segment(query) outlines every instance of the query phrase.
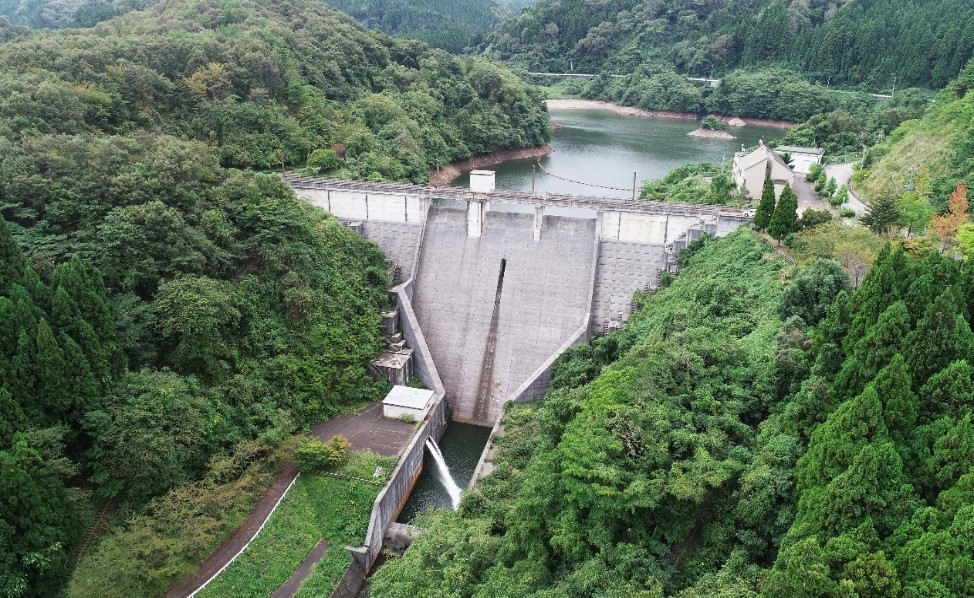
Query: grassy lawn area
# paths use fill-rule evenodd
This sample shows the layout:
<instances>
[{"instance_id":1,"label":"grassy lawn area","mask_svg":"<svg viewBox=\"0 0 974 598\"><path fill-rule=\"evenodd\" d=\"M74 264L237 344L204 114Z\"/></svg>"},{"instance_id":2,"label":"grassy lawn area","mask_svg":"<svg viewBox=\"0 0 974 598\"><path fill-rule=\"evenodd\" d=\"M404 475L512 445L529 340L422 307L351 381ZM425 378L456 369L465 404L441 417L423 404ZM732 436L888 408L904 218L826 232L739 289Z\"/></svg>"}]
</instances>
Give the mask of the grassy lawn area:
<instances>
[{"instance_id":1,"label":"grassy lawn area","mask_svg":"<svg viewBox=\"0 0 974 598\"><path fill-rule=\"evenodd\" d=\"M302 474L257 538L237 560L198 595L202 597L269 595L287 580L320 538L328 539L330 550L302 586L300 594L308 596L326 596L337 582L352 557L343 547L361 543L367 530L373 502L395 464L395 459L379 456L370 452L350 452L346 462L335 473L365 479L369 482L346 479L328 475ZM373 481L373 474L380 465L386 473Z\"/></svg>"}]
</instances>

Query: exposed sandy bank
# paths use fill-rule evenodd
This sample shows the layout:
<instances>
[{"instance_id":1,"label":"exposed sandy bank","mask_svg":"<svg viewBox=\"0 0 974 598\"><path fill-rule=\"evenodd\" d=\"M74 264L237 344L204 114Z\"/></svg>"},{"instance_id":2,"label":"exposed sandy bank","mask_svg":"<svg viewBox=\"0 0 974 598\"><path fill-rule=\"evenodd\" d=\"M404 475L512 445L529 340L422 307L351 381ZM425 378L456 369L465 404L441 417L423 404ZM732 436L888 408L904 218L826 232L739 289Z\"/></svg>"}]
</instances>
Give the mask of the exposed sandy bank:
<instances>
[{"instance_id":1,"label":"exposed sandy bank","mask_svg":"<svg viewBox=\"0 0 974 598\"><path fill-rule=\"evenodd\" d=\"M553 152L552 148L546 145L531 148L511 149L502 149L489 154L477 156L461 161L452 163L430 172L430 185L437 187L449 185L465 172L505 162L509 160L533 158L547 155Z\"/></svg>"},{"instance_id":2,"label":"exposed sandy bank","mask_svg":"<svg viewBox=\"0 0 974 598\"><path fill-rule=\"evenodd\" d=\"M699 128L693 131L692 131L687 134L689 136L707 139L728 140L734 139L735 137L726 131L705 129L706 128Z\"/></svg>"}]
</instances>

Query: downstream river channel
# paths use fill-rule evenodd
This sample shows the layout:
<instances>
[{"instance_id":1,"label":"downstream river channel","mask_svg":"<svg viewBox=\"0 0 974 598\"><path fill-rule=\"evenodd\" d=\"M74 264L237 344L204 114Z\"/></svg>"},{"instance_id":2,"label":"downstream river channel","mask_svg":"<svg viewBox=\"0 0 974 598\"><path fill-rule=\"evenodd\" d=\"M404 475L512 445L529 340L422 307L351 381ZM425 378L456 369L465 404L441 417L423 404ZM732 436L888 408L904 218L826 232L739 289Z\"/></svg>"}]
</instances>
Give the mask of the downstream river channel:
<instances>
[{"instance_id":1,"label":"downstream river channel","mask_svg":"<svg viewBox=\"0 0 974 598\"><path fill-rule=\"evenodd\" d=\"M555 152L541 159L541 164L554 175L604 186L621 188L625 191L596 188L563 181L538 171L536 189L538 195L545 192L623 197L631 196L633 171L637 173L638 184L661 178L674 169L689 163L704 162L718 163L730 159L742 144L749 147L756 145L759 139L770 141L780 137L784 131L775 128L750 126L728 129L737 139L720 140L691 137L686 134L698 127L698 120L622 115L607 109L578 109L550 108L552 120L557 126L550 144ZM497 172L496 184L499 190L531 191L531 184L533 159L511 160L488 168ZM465 174L452 184L461 187L469 186L469 175Z\"/></svg>"}]
</instances>

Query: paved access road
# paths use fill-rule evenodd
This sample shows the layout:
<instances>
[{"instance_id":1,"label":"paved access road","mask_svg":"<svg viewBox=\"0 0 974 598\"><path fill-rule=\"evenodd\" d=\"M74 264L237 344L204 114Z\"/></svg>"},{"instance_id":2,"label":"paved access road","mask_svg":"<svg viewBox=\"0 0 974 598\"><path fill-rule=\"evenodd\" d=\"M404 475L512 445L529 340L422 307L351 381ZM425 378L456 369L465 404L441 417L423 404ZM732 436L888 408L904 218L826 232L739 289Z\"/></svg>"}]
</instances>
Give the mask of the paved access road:
<instances>
[{"instance_id":1,"label":"paved access road","mask_svg":"<svg viewBox=\"0 0 974 598\"><path fill-rule=\"evenodd\" d=\"M825 172L828 176L836 179L838 186L848 185L851 180L853 172L853 163L837 163L835 164L827 164L825 167ZM851 209L856 213L857 217L866 213L867 208L850 189L847 203L842 206L845 208Z\"/></svg>"}]
</instances>

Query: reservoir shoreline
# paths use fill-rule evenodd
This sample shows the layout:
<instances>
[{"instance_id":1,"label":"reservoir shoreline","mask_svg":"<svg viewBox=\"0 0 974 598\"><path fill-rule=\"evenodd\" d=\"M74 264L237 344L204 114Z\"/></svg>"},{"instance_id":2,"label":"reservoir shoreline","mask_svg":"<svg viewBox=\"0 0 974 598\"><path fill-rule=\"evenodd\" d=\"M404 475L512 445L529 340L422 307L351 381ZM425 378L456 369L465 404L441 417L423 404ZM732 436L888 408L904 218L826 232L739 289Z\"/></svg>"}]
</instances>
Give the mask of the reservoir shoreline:
<instances>
[{"instance_id":1,"label":"reservoir shoreline","mask_svg":"<svg viewBox=\"0 0 974 598\"><path fill-rule=\"evenodd\" d=\"M631 189L633 173L643 180L655 180L686 164L697 162L722 163L742 146L756 145L759 139L773 139L780 136L784 124L775 127L752 125L740 119L733 119L726 132L694 131L699 125L696 115L676 113L658 113L591 100L548 100L554 135L547 145L516 149L503 149L446 165L428 173L431 187L466 186L470 170L485 168L496 171L497 189L575 194L591 193L592 186L602 187L599 192L609 196L629 197L631 192L608 190L625 187ZM531 166L538 159L551 171L552 176L535 174Z\"/></svg>"},{"instance_id":2,"label":"reservoir shoreline","mask_svg":"<svg viewBox=\"0 0 974 598\"><path fill-rule=\"evenodd\" d=\"M660 118L668 118L686 120L699 120L703 115L694 113L659 110L649 110L597 100L579 99L548 99L545 103L549 109L605 109L621 115ZM723 122L728 123L732 120L738 119L746 125L772 128L787 129L797 124L789 121L720 115L716 117Z\"/></svg>"},{"instance_id":3,"label":"reservoir shoreline","mask_svg":"<svg viewBox=\"0 0 974 598\"><path fill-rule=\"evenodd\" d=\"M536 158L551 154L554 150L547 145L533 147L513 149L509 148L500 149L492 153L475 156L465 160L451 163L430 172L429 179L429 184L434 187L447 186L464 174L469 171L506 162L512 160Z\"/></svg>"}]
</instances>

